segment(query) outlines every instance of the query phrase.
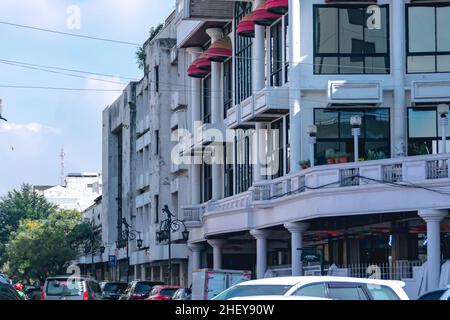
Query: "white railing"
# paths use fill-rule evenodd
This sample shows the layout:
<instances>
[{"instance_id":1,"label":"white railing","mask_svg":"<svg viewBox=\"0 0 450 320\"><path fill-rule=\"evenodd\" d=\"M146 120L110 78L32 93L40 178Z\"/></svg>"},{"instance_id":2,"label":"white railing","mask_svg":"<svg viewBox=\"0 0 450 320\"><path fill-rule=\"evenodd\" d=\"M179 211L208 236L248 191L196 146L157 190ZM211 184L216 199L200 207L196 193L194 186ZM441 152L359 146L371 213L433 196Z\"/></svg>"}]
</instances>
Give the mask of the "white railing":
<instances>
[{"instance_id":1,"label":"white railing","mask_svg":"<svg viewBox=\"0 0 450 320\"><path fill-rule=\"evenodd\" d=\"M220 212L233 210L247 208L250 204L251 196L251 192L246 192L230 197L217 201L210 201L207 205L207 212Z\"/></svg>"},{"instance_id":2,"label":"white railing","mask_svg":"<svg viewBox=\"0 0 450 320\"><path fill-rule=\"evenodd\" d=\"M449 178L448 169L448 159L440 159L442 160L437 160L427 161L426 165L427 175L427 179L438 179Z\"/></svg>"},{"instance_id":3,"label":"white railing","mask_svg":"<svg viewBox=\"0 0 450 320\"><path fill-rule=\"evenodd\" d=\"M183 208L183 215L182 220L186 221L187 222L201 222L203 218L206 208L206 206L202 204L203 205L196 205Z\"/></svg>"}]
</instances>

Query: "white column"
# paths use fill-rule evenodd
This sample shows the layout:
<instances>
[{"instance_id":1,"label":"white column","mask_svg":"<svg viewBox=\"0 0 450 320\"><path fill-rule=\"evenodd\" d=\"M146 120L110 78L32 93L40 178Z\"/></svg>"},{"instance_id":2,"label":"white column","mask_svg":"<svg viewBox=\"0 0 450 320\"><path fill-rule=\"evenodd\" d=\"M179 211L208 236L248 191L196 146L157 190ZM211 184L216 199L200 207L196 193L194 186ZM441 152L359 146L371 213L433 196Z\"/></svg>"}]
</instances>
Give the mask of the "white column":
<instances>
[{"instance_id":1,"label":"white column","mask_svg":"<svg viewBox=\"0 0 450 320\"><path fill-rule=\"evenodd\" d=\"M292 272L292 276L303 276L303 265L301 257L302 253L303 252L299 249L303 249L303 240L304 232L311 226L307 223L300 222L298 223L291 223L285 224L285 228L291 233L291 250Z\"/></svg>"},{"instance_id":2,"label":"white column","mask_svg":"<svg viewBox=\"0 0 450 320\"><path fill-rule=\"evenodd\" d=\"M405 55L406 50L405 43L405 6L404 1L392 1L393 10L393 30L395 30L392 35L393 51L393 56L392 71L394 78L394 83L395 87L394 92L394 148L393 157L406 156L406 123L407 119L406 112L405 83L405 74L406 70ZM382 26L382 28L386 28L389 26Z\"/></svg>"},{"instance_id":3,"label":"white column","mask_svg":"<svg viewBox=\"0 0 450 320\"><path fill-rule=\"evenodd\" d=\"M289 24L290 54L290 87L290 120L291 134L290 138L291 144L291 173L299 172L301 169L300 163L302 158L301 143L302 139L301 134L301 73L300 75L301 63L300 36L301 32L300 15L300 1L296 0L289 0Z\"/></svg>"},{"instance_id":4,"label":"white column","mask_svg":"<svg viewBox=\"0 0 450 320\"><path fill-rule=\"evenodd\" d=\"M212 62L211 73L211 124L218 124L223 123L224 116L223 113L222 84L222 64L217 62ZM223 154L223 146L214 147L215 158L212 167L212 196L213 200L219 200L223 198L224 194L224 177ZM212 43L223 38L223 31L219 28L210 28L205 31L211 39Z\"/></svg>"},{"instance_id":5,"label":"white column","mask_svg":"<svg viewBox=\"0 0 450 320\"><path fill-rule=\"evenodd\" d=\"M441 222L448 214L448 210L419 210L419 216L426 222L427 226L427 271L428 287L428 291L438 289L439 285L440 274L441 268Z\"/></svg>"},{"instance_id":6,"label":"white column","mask_svg":"<svg viewBox=\"0 0 450 320\"><path fill-rule=\"evenodd\" d=\"M213 239L207 241L210 246L212 246L213 250L213 269L216 270L220 270L223 268L222 261L222 248L226 241L221 239Z\"/></svg>"},{"instance_id":7,"label":"white column","mask_svg":"<svg viewBox=\"0 0 450 320\"><path fill-rule=\"evenodd\" d=\"M141 278L142 280L146 280L146 275L145 264L142 264L141 267Z\"/></svg>"},{"instance_id":8,"label":"white column","mask_svg":"<svg viewBox=\"0 0 450 320\"><path fill-rule=\"evenodd\" d=\"M265 35L265 29L263 26L255 25L255 36L253 40L253 49L252 72L252 90L254 94L264 89L265 85ZM262 133L264 125L263 123L256 123L255 125L256 135L254 140L255 144L254 175L254 182L263 180L261 159L264 155ZM254 0L253 9L260 5L264 1L260 0Z\"/></svg>"},{"instance_id":9,"label":"white column","mask_svg":"<svg viewBox=\"0 0 450 320\"><path fill-rule=\"evenodd\" d=\"M258 279L263 279L267 270L267 240L270 234L270 230L251 230L250 233L256 240L257 263L256 274Z\"/></svg>"},{"instance_id":10,"label":"white column","mask_svg":"<svg viewBox=\"0 0 450 320\"><path fill-rule=\"evenodd\" d=\"M201 244L197 244L191 243L193 244L189 244L188 246L191 251L192 268L192 272L201 268L201 253L203 249L203 245Z\"/></svg>"},{"instance_id":11,"label":"white column","mask_svg":"<svg viewBox=\"0 0 450 320\"><path fill-rule=\"evenodd\" d=\"M198 125L201 121L201 108L202 104L201 93L201 80L197 78L191 78L191 102L190 106L191 120L191 134L195 133ZM190 167L191 193L191 205L200 204L201 200L201 188L200 184L201 178L201 165L196 163L195 159L191 159L194 161ZM196 60L200 55L203 49L199 47L191 47L186 50L190 53L192 62Z\"/></svg>"}]
</instances>

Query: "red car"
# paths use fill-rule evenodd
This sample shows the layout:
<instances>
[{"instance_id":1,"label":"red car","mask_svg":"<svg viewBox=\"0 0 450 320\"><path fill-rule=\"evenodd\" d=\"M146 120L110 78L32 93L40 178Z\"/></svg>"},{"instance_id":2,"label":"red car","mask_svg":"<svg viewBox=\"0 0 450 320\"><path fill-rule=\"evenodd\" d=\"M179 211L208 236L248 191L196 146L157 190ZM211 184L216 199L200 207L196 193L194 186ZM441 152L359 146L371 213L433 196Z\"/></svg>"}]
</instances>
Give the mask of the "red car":
<instances>
[{"instance_id":1,"label":"red car","mask_svg":"<svg viewBox=\"0 0 450 320\"><path fill-rule=\"evenodd\" d=\"M182 287L176 286L155 286L151 292L150 297L145 300L171 300L173 295L177 290L181 288Z\"/></svg>"}]
</instances>

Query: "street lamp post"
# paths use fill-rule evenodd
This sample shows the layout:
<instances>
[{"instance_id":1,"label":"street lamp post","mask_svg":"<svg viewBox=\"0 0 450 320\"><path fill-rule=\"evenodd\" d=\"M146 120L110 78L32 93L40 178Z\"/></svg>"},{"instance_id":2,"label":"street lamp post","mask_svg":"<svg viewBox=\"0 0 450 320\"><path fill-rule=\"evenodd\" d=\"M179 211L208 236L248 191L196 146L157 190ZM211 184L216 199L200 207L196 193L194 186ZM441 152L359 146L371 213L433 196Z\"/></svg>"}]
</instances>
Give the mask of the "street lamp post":
<instances>
[{"instance_id":1,"label":"street lamp post","mask_svg":"<svg viewBox=\"0 0 450 320\"><path fill-rule=\"evenodd\" d=\"M168 275L169 279L168 284L171 285L172 283L172 251L171 247L172 243L172 235L171 237L172 232L176 232L180 230L181 226L183 226L184 230L182 233L183 240L187 242L189 237L189 232L184 222L175 218L175 215L170 211L167 205L161 210L166 214L166 220L161 221L160 228L156 235L159 243L166 241L168 242L168 270L169 274Z\"/></svg>"},{"instance_id":2,"label":"street lamp post","mask_svg":"<svg viewBox=\"0 0 450 320\"><path fill-rule=\"evenodd\" d=\"M307 132L309 136L310 154L311 163L311 167L314 167L315 165L315 145L317 142L317 126L313 125L312 125L308 127Z\"/></svg>"},{"instance_id":3,"label":"street lamp post","mask_svg":"<svg viewBox=\"0 0 450 320\"><path fill-rule=\"evenodd\" d=\"M121 222L125 227L125 228L122 232L120 239L118 241L118 246L116 247L121 248L126 247L126 251L127 271L127 283L129 282L130 272L130 268L129 247L129 240L133 241L137 239L137 245L138 249L141 249L143 245L143 241L141 237L141 232L139 232L133 229L129 224L126 219L127 218L123 218Z\"/></svg>"},{"instance_id":4,"label":"street lamp post","mask_svg":"<svg viewBox=\"0 0 450 320\"><path fill-rule=\"evenodd\" d=\"M355 158L354 161L357 162L359 161L359 137L361 134L362 117L360 116L352 116L350 120L350 123L352 127L352 134L354 138L354 154Z\"/></svg>"},{"instance_id":5,"label":"street lamp post","mask_svg":"<svg viewBox=\"0 0 450 320\"><path fill-rule=\"evenodd\" d=\"M447 129L449 122L448 116L449 112L449 105L445 104L441 104L439 105L438 106L438 112L440 116L440 122L442 133L442 152L440 152L444 154L447 153Z\"/></svg>"}]
</instances>

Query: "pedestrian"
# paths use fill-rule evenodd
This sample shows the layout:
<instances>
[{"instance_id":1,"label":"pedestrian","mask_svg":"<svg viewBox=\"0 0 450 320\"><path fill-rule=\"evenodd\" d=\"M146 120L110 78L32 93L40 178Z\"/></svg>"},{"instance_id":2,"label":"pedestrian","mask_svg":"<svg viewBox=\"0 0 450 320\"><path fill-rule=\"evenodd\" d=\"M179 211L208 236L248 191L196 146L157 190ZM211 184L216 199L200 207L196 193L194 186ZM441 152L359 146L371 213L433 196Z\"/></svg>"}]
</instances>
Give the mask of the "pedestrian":
<instances>
[{"instance_id":1,"label":"pedestrian","mask_svg":"<svg viewBox=\"0 0 450 320\"><path fill-rule=\"evenodd\" d=\"M19 282L15 284L14 287L21 299L24 300L26 299L25 293L23 291L24 288L23 285Z\"/></svg>"}]
</instances>

